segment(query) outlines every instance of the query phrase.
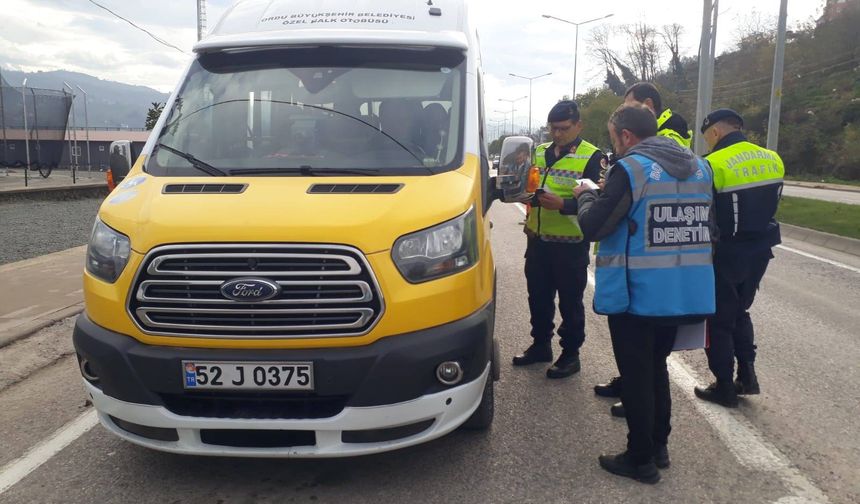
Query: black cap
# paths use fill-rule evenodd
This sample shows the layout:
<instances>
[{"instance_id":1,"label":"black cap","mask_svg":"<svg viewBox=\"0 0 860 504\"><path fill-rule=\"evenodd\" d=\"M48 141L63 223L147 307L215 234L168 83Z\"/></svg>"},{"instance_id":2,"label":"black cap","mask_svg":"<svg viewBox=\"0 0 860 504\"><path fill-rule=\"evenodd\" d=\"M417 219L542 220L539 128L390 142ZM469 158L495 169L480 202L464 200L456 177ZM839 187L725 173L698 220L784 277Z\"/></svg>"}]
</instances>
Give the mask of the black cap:
<instances>
[{"instance_id":1,"label":"black cap","mask_svg":"<svg viewBox=\"0 0 860 504\"><path fill-rule=\"evenodd\" d=\"M559 122L569 120L576 122L580 119L580 116L578 106L573 100L563 100L553 106L548 115L548 122Z\"/></svg>"},{"instance_id":2,"label":"black cap","mask_svg":"<svg viewBox=\"0 0 860 504\"><path fill-rule=\"evenodd\" d=\"M740 122L741 127L744 123L743 119L739 113L731 109L726 108L722 108L714 111L707 115L701 127L701 132L703 133L711 126L723 120L733 118Z\"/></svg>"}]
</instances>

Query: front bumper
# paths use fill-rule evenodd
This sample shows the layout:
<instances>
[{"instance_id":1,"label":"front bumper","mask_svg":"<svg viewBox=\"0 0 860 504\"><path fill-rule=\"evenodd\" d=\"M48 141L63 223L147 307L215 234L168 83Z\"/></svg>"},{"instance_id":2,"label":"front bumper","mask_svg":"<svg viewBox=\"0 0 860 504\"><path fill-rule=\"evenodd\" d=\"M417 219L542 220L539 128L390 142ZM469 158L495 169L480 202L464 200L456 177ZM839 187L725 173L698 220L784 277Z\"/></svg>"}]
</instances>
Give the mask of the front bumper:
<instances>
[{"instance_id":1,"label":"front bumper","mask_svg":"<svg viewBox=\"0 0 860 504\"><path fill-rule=\"evenodd\" d=\"M431 329L385 338L365 347L288 350L278 349L206 349L151 346L95 325L84 314L79 317L74 330L74 343L79 358L88 362L88 371L98 376L97 382L83 381L105 428L134 443L163 451L204 455L318 457L358 455L379 452L416 444L444 435L463 423L480 404L484 386L490 375L493 350L493 304L466 318ZM214 393L189 392L182 388L182 360L211 361L313 361L316 387L312 393L239 393L234 391ZM459 360L465 374L459 385L450 388L439 383L434 373L439 362ZM233 439L243 432L263 438L267 431L298 434L299 441L289 435L280 446L263 446ZM170 436L149 435L149 428L164 429Z\"/></svg>"},{"instance_id":2,"label":"front bumper","mask_svg":"<svg viewBox=\"0 0 860 504\"><path fill-rule=\"evenodd\" d=\"M479 405L486 380L492 380L489 362L482 374L471 382L410 401L393 405L370 407L346 407L336 417L307 420L261 420L184 417L174 414L163 407L129 403L112 398L88 382L84 381L103 426L116 435L133 443L149 448L173 453L216 456L319 458L364 455L383 452L422 443L445 435L464 423ZM222 430L253 431L297 431L313 433L314 444L307 446L256 447L228 446L208 443L204 441L205 432ZM397 430L395 428L414 425L419 427L427 425L422 431L400 438L374 442L344 442L344 433L362 431ZM157 440L132 433L119 426L114 419L121 419L138 425L176 430L178 441Z\"/></svg>"}]
</instances>

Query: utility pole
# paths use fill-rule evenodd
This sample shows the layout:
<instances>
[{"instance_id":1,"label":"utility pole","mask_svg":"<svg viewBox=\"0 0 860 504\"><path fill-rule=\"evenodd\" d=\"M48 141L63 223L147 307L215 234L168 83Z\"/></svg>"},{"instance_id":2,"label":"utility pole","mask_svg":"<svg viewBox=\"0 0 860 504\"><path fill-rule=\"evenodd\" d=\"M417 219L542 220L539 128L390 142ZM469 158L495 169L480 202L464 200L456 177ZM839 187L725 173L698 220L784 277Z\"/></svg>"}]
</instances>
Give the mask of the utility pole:
<instances>
[{"instance_id":1,"label":"utility pole","mask_svg":"<svg viewBox=\"0 0 860 504\"><path fill-rule=\"evenodd\" d=\"M714 20L717 0L703 0L703 20L699 51L699 59L698 94L696 118L696 126L701 125L711 108L713 84L714 60L714 40L716 36ZM695 152L700 155L705 155L707 147L701 134L696 134L695 139Z\"/></svg>"},{"instance_id":2,"label":"utility pole","mask_svg":"<svg viewBox=\"0 0 860 504\"><path fill-rule=\"evenodd\" d=\"M504 111L498 110L496 110L493 112L503 114L503 118L502 123L503 123L502 130L502 135L499 136L501 136L505 134L507 129L507 114L513 113L511 112ZM511 120L513 123L513 116Z\"/></svg>"},{"instance_id":3,"label":"utility pole","mask_svg":"<svg viewBox=\"0 0 860 504\"><path fill-rule=\"evenodd\" d=\"M26 94L26 84L28 79L26 77L22 83L22 97L24 126L26 159L25 176L25 187L28 187L28 180L30 165L29 135L27 119Z\"/></svg>"},{"instance_id":4,"label":"utility pole","mask_svg":"<svg viewBox=\"0 0 860 504\"><path fill-rule=\"evenodd\" d=\"M197 29L198 41L202 39L207 27L206 10L206 0L197 0Z\"/></svg>"},{"instance_id":5,"label":"utility pole","mask_svg":"<svg viewBox=\"0 0 860 504\"><path fill-rule=\"evenodd\" d=\"M85 111L85 121L86 135L87 157L87 167L88 177L91 176L91 162L90 139L89 134L88 111L88 94L78 85L75 86L84 94L85 99L84 103Z\"/></svg>"},{"instance_id":6,"label":"utility pole","mask_svg":"<svg viewBox=\"0 0 860 504\"><path fill-rule=\"evenodd\" d=\"M611 17L615 14L611 13L602 17L596 18L581 22L575 22L556 17L551 15L543 14L542 17L559 21L576 26L575 27L575 39L574 62L573 91L571 96L571 100L576 100L576 94L577 67L578 53L579 26Z\"/></svg>"},{"instance_id":7,"label":"utility pole","mask_svg":"<svg viewBox=\"0 0 860 504\"><path fill-rule=\"evenodd\" d=\"M71 110L72 114L72 130L73 134L74 154L74 162L72 166L72 174L73 184L76 180L76 168L79 164L78 155L78 150L76 130L76 120L75 105L74 101L76 97L74 90L71 85L64 81L63 84L70 90L72 98Z\"/></svg>"},{"instance_id":8,"label":"utility pole","mask_svg":"<svg viewBox=\"0 0 860 504\"><path fill-rule=\"evenodd\" d=\"M3 142L3 164L8 165L8 146L5 118L5 110L4 95L2 83L4 82L2 78L2 68L0 68L0 126L2 126ZM5 169L6 177L9 174L7 165Z\"/></svg>"},{"instance_id":9,"label":"utility pole","mask_svg":"<svg viewBox=\"0 0 860 504\"><path fill-rule=\"evenodd\" d=\"M775 53L771 96L768 127L767 148L771 150L777 150L778 146L779 128L781 109L781 101L783 89L784 58L786 39L787 9L787 0L781 0L778 28L777 41Z\"/></svg>"},{"instance_id":10,"label":"utility pole","mask_svg":"<svg viewBox=\"0 0 860 504\"><path fill-rule=\"evenodd\" d=\"M514 134L514 124L513 126L514 119L515 107L514 109L515 102L528 98L528 96L523 96L518 98L512 99L504 99L500 98L499 101L509 102L511 105L511 136L515 135Z\"/></svg>"},{"instance_id":11,"label":"utility pole","mask_svg":"<svg viewBox=\"0 0 860 504\"><path fill-rule=\"evenodd\" d=\"M553 74L550 72L545 74L533 77L527 77L519 75L513 73L509 73L509 75L515 77L528 80L529 82L529 109L528 128L529 136L531 136L533 131L532 128L532 81L536 79L551 75Z\"/></svg>"}]
</instances>

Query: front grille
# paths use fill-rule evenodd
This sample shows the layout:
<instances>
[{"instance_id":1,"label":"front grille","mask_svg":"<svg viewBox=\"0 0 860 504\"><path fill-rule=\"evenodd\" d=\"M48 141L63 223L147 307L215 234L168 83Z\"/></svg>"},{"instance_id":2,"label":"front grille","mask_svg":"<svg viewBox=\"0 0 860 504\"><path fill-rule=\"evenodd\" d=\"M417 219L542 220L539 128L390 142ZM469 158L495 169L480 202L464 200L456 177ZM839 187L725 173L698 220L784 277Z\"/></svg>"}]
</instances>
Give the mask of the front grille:
<instances>
[{"instance_id":1,"label":"front grille","mask_svg":"<svg viewBox=\"0 0 860 504\"><path fill-rule=\"evenodd\" d=\"M345 407L348 396L286 396L269 393L227 393L223 392L213 393L198 392L194 394L161 394L161 398L168 410L182 416L212 418L247 419L313 419L330 418L340 413Z\"/></svg>"},{"instance_id":2,"label":"front grille","mask_svg":"<svg viewBox=\"0 0 860 504\"><path fill-rule=\"evenodd\" d=\"M352 247L325 245L213 244L209 245L174 245L157 248L147 255L139 270L129 297L129 313L142 330L151 334L203 337L286 338L339 336L354 336L367 333L382 313L383 303L376 281L363 255ZM248 302L229 299L220 293L223 283L238 279L262 279L278 285L279 291L274 297L261 301Z\"/></svg>"}]
</instances>

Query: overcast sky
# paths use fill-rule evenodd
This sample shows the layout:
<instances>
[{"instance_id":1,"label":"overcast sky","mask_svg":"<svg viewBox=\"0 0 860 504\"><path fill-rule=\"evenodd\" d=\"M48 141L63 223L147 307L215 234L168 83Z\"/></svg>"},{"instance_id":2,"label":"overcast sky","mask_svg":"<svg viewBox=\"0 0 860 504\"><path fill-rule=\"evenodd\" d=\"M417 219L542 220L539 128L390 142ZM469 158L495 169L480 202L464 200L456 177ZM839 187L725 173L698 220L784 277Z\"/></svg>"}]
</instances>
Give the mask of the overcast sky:
<instances>
[{"instance_id":1,"label":"overcast sky","mask_svg":"<svg viewBox=\"0 0 860 504\"><path fill-rule=\"evenodd\" d=\"M190 58L191 47L196 40L196 0L96 0L186 52L166 47L86 0L0 0L0 66L27 71L62 69L87 73L105 79L149 86L162 91L171 91ZM469 0L481 38L486 77L486 107L490 118L502 119L503 115L495 111L510 111L510 104L498 100L519 98L528 94L528 82L508 76L509 72L531 77L552 71L551 76L534 81L532 117L535 125L544 122L548 108L562 96L572 92L575 28L558 21L542 18L541 13L579 22L613 13L604 23L614 26L642 21L657 26L678 22L686 28L681 51L690 56L697 52L702 16L702 2L697 0L616 0L609 2L573 0ZM718 53L731 47L738 35L736 26L740 19L749 17L753 4L763 19L776 19L780 0L720 0ZM579 92L602 84L603 72L601 64L589 55L587 42L591 28L602 24L598 21L580 28L577 88ZM789 28L820 15L822 0L789 0ZM233 0L208 0L209 25L213 25ZM528 119L528 99L516 103L515 123L525 125ZM625 41L616 35L612 42L622 49Z\"/></svg>"}]
</instances>

